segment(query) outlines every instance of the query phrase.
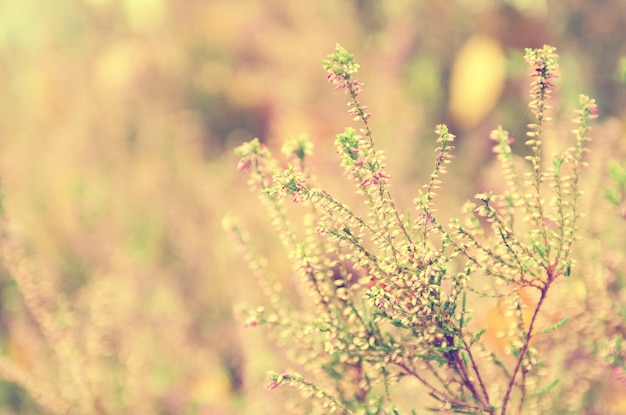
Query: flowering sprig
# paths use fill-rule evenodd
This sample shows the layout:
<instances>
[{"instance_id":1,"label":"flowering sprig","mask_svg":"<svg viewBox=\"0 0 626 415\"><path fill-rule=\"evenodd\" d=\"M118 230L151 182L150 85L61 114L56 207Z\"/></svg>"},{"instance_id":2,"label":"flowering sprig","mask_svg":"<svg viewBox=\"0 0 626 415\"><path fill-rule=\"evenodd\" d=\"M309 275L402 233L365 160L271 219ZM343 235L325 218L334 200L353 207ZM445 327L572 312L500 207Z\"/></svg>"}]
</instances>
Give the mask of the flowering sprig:
<instances>
[{"instance_id":1,"label":"flowering sprig","mask_svg":"<svg viewBox=\"0 0 626 415\"><path fill-rule=\"evenodd\" d=\"M552 107L548 104L554 85L551 80L557 76L553 73L558 69L558 56L555 52L556 48L546 45L540 49L526 49L525 62L532 67L531 77L535 78L531 84L531 91L530 95L532 99L528 106L536 121L527 125L530 130L526 133L529 138L525 144L532 148L533 154L525 158L532 162L532 172L527 175L533 178L526 183L532 183L534 191L533 207L530 214L543 240L543 245L548 246L548 238L546 226L546 218L544 211L543 200L541 196L541 184L545 178L541 170L543 132L545 123L552 119L546 114Z\"/></svg>"},{"instance_id":2,"label":"flowering sprig","mask_svg":"<svg viewBox=\"0 0 626 415\"><path fill-rule=\"evenodd\" d=\"M384 153L375 149L373 136L368 121L370 114L366 112L367 107L361 104L358 98L364 84L354 79L354 75L358 72L359 66L354 59L354 55L350 54L341 46L337 44L334 53L330 54L323 62L323 67L328 73L328 80L334 84L336 89L344 89L350 98L348 113L353 116L353 121L360 121L363 126L359 135L353 128L346 128L343 134L339 134L335 142L338 152L341 156L346 175L354 181L357 186L357 193L364 195L368 206L371 225L376 231L373 239L374 243L396 258L398 257L398 249L404 242L412 243L411 237L396 207L388 187L388 180L392 177L386 172ZM395 238L397 233L403 234L405 241L399 241Z\"/></svg>"},{"instance_id":3,"label":"flowering sprig","mask_svg":"<svg viewBox=\"0 0 626 415\"><path fill-rule=\"evenodd\" d=\"M553 165L554 187L557 193L556 202L559 227L558 242L556 258L560 266L559 273L568 274L572 263L569 259L571 247L574 240L580 215L577 211L578 200L581 193L579 189L580 175L583 167L587 166L584 156L588 151L587 144L591 139L588 134L590 128L589 123L598 117L598 110L595 100L581 94L579 98L579 109L575 110L574 122L577 126L572 131L576 140L575 146L569 148L561 155L554 158ZM572 173L564 177L560 173L562 164L568 164Z\"/></svg>"},{"instance_id":4,"label":"flowering sprig","mask_svg":"<svg viewBox=\"0 0 626 415\"><path fill-rule=\"evenodd\" d=\"M429 179L428 183L423 186L423 190L418 190L418 196L413 200L419 213L415 223L417 227L422 229L421 241L426 242L428 232L433 230L437 231L439 227L433 226L435 209L433 200L437 196L437 192L441 187L441 183L440 176L447 173L446 165L449 164L454 157L451 153L455 148L452 144L456 136L448 131L448 127L444 124L439 124L434 131L437 135L437 142L439 145L435 150L436 155L434 163L434 167Z\"/></svg>"},{"instance_id":5,"label":"flowering sprig","mask_svg":"<svg viewBox=\"0 0 626 415\"><path fill-rule=\"evenodd\" d=\"M516 140L509 136L509 132L498 126L498 128L492 131L489 138L498 143L493 147L493 151L496 155L505 179L505 190L502 196L504 202L503 206L506 210L506 215L505 219L509 227L514 228L515 207L528 207L528 203L524 203L527 199L524 183L515 162L514 155L511 145Z\"/></svg>"},{"instance_id":6,"label":"flowering sprig","mask_svg":"<svg viewBox=\"0 0 626 415\"><path fill-rule=\"evenodd\" d=\"M326 60L323 60L323 67L328 73L327 78L329 82L335 86L335 89L344 89L354 99L361 91L363 84L358 81L353 79L353 75L357 73L360 66L354 59L354 55L349 53L341 45L337 44L335 50L335 54L330 54Z\"/></svg>"},{"instance_id":7,"label":"flowering sprig","mask_svg":"<svg viewBox=\"0 0 626 415\"><path fill-rule=\"evenodd\" d=\"M320 389L312 382L305 380L300 374L292 374L286 373L280 374L273 372L268 372L267 376L270 380L270 382L267 386L268 389L275 389L282 385L286 385L297 388L306 398L313 396L323 400L323 404L322 409L326 410L330 413L334 413L339 410L341 410L345 413L349 413L349 411L331 395Z\"/></svg>"},{"instance_id":8,"label":"flowering sprig","mask_svg":"<svg viewBox=\"0 0 626 415\"><path fill-rule=\"evenodd\" d=\"M258 139L254 139L249 142L243 144L234 151L240 159L236 170L245 172L249 174L249 183L252 188L266 188L270 186L271 182L269 173L274 166L268 164L271 160L271 154L265 145L261 144Z\"/></svg>"},{"instance_id":9,"label":"flowering sprig","mask_svg":"<svg viewBox=\"0 0 626 415\"><path fill-rule=\"evenodd\" d=\"M309 193L306 187L306 182L296 170L292 164L288 168L283 171L277 171L273 178L275 185L271 188L267 190L267 193L273 197L280 198L287 196L295 203L301 202L307 199Z\"/></svg>"}]
</instances>

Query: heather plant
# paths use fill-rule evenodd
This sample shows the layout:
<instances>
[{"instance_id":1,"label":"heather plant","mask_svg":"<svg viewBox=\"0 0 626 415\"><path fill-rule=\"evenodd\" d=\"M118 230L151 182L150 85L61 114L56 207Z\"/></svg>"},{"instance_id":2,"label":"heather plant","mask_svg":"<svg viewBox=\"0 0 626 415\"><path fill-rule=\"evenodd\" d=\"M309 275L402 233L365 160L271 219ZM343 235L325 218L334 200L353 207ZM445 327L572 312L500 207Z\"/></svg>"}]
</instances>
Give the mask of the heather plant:
<instances>
[{"instance_id":1,"label":"heather plant","mask_svg":"<svg viewBox=\"0 0 626 415\"><path fill-rule=\"evenodd\" d=\"M334 140L342 168L366 207L364 215L317 185L309 164L313 144L304 136L288 140L281 150L288 160L283 168L257 138L238 147L239 170L248 174L250 187L259 193L302 286L297 304L291 303L264 258L255 252L246 233L232 218L224 223L243 249L267 299L266 306L242 311L248 326L266 325L300 371L269 372L270 390L286 384L298 388L309 400L298 408L305 413L382 414L414 413L425 408L436 412L493 414L544 413L559 407L553 400L568 392L558 384L566 376L567 360L554 358L554 336L568 326L569 318L544 311L560 281L572 277L576 264L572 252L579 231L581 184L591 121L598 117L595 100L580 94L571 146L557 155L546 155L543 146L551 112L550 100L558 67L558 58L553 47L525 50L532 77L529 108L533 120L528 126L525 163L520 163L511 146L514 140L502 126L493 130L490 136L506 185L502 195L486 190L461 207L461 217L444 222L438 217L436 202L448 164L452 161L455 137L443 123L435 128L437 144L432 172L415 197L413 208L404 212L395 204L383 152L376 148L367 108L358 98L364 85L355 78L359 68L352 55L340 46L322 62L330 83L348 96L348 112L360 126L358 130L348 127ZM496 328L479 318L482 304L492 304L504 323ZM617 336L605 350L617 350L613 363L621 357L621 342ZM296 222L286 206L297 205L302 216ZM406 388L415 390L407 403Z\"/></svg>"}]
</instances>

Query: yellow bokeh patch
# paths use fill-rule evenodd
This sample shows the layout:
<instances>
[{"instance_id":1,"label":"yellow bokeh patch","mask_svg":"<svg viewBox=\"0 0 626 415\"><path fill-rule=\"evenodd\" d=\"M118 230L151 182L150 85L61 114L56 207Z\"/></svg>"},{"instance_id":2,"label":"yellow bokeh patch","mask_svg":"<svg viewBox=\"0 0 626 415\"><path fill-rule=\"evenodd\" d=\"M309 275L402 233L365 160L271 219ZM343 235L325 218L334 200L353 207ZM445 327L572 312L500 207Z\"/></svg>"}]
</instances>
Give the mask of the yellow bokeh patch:
<instances>
[{"instance_id":1,"label":"yellow bokeh patch","mask_svg":"<svg viewBox=\"0 0 626 415\"><path fill-rule=\"evenodd\" d=\"M469 39L463 46L457 56L452 68L450 83L449 113L462 128L472 128L494 108L503 89L506 74L505 63L505 57L501 47L497 41L492 38L480 35L476 35Z\"/></svg>"}]
</instances>

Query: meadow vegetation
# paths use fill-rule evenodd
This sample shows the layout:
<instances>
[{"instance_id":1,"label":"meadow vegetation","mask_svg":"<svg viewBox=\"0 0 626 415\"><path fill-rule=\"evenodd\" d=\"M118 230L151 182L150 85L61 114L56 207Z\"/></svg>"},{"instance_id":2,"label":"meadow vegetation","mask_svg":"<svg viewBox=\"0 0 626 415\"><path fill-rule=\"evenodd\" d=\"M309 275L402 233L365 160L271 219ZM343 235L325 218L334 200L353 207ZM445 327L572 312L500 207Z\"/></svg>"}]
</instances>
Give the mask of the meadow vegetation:
<instances>
[{"instance_id":1,"label":"meadow vegetation","mask_svg":"<svg viewBox=\"0 0 626 415\"><path fill-rule=\"evenodd\" d=\"M415 1L337 0L282 2L271 0L22 0L0 2L0 256L0 415L65 414L188 414L261 415L309 410L292 388L265 389L289 381L309 385L347 408L379 397L386 411L394 403L402 414L426 406L443 406L411 375L394 384L399 369L377 360L390 335L402 342L412 327L427 324L400 314L414 299L397 293L414 255L429 269L445 269L437 305L421 313L436 319L438 308L451 307L458 288L466 294L463 338L485 331L470 348L481 369L496 361L474 349L484 344L512 371L516 346L508 341L526 330L541 291L533 286L519 290L524 327L512 327L510 284L493 288L478 267L502 268L480 258L465 286L451 284L468 262L453 243L479 249L459 233L474 208L464 204L468 198L487 215L492 207L508 219L493 196L517 191L506 183L489 132L500 123L510 133L513 164L524 180L533 152L523 138L530 116L524 47L558 46L560 67L550 111L555 120L543 123L541 149L542 193L552 262L559 257L556 273L571 273L552 282L532 330L536 333L570 318L555 331L534 336L525 355L541 357L527 377L534 391L560 381L541 397L527 396L527 409L554 401L572 413L606 414L626 412L619 338L623 335L626 172L623 122L626 114L625 2L486 0ZM382 331L371 346L361 323L342 332L322 324L303 337L317 343L324 329L331 352L353 338L368 360L354 362L355 351L338 355L352 364L341 380L332 371L346 362L333 360L318 373L299 362L310 345L301 344L302 325L292 327L287 347L280 346L281 329L266 331L248 310L264 307L266 319L275 308L309 323L318 309L292 265L312 258L310 247L321 239L327 248L356 242L376 257L396 254L397 262L355 269L354 261L369 261L363 250L351 259L316 251L340 286L319 285L333 311L349 300L367 323L372 318ZM571 119L581 91L597 99L600 119L594 122L577 187L585 193L576 200L576 239L569 247L569 224L561 229L558 204L551 207L552 157L575 145ZM283 206L294 237L276 231L262 206L251 196L233 149L259 136L258 152L287 153L276 162L281 171L290 163L295 166L273 181L273 170L266 175L274 199ZM362 106L347 117L344 99L325 84L321 60L337 41L349 47L362 65L352 89ZM413 340L415 347L440 353L429 365L444 374L445 347L460 340L451 318L462 311L461 293L454 312L449 308L442 329ZM530 250L532 267L541 262L542 235L538 220L523 222L517 206L512 227L517 241ZM251 236L241 235L258 260L254 273L220 224L229 211ZM496 253L497 227L478 216L476 242ZM438 154L455 161L438 167L442 191L427 186ZM365 113L375 146L361 148L364 124L346 124ZM310 222L325 202L341 210L324 218L325 228ZM561 161L562 193L569 189L571 159ZM418 307L432 304L426 288L417 286ZM444 245L449 263L425 260ZM508 412L517 410L521 389L513 385ZM493 406L506 390L490 391L484 382ZM265 380L268 369L293 378ZM464 389L456 377L445 397ZM341 201L362 223L349 223ZM371 374L371 364L382 364L388 372ZM383 281L399 263L398 280ZM341 157L333 140L341 132ZM481 406L465 393L463 403ZM377 208L383 214L379 219L368 216ZM537 203L523 196L513 203ZM548 367L538 369L549 351ZM273 278L256 278L261 269ZM568 196L560 209L569 213ZM458 232L448 226L456 216ZM333 382L347 385L338 393ZM426 209L437 222L425 220ZM390 307L387 295L398 300Z\"/></svg>"}]
</instances>

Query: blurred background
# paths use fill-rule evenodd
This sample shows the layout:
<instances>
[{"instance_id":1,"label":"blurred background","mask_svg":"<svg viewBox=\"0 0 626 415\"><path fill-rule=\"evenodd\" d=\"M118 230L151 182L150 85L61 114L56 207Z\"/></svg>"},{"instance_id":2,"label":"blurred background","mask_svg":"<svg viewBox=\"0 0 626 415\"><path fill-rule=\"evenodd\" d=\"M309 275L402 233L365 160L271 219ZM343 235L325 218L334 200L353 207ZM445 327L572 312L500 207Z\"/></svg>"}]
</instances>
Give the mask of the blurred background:
<instances>
[{"instance_id":1,"label":"blurred background","mask_svg":"<svg viewBox=\"0 0 626 415\"><path fill-rule=\"evenodd\" d=\"M258 330L246 329L232 314L237 302L263 303L250 272L219 223L231 211L243 220L277 275L288 278L290 266L255 195L247 191L246 178L237 173L234 147L257 136L278 154L283 139L305 133L314 141L316 173L324 185L348 199L353 186L332 178L340 174L333 144L334 136L352 123L346 112L345 97L328 85L320 62L340 43L355 55L362 68L357 79L365 83L362 100L373 114L372 125L379 147L386 151L399 206L407 207L432 168L435 124L445 122L458 137L455 163L451 166L440 208L442 215L457 215L462 202L476 192L500 185L491 170L490 130L501 123L522 145L527 116L528 69L523 62L524 48L553 44L562 58L555 112L568 120L579 92L597 98L602 117L592 136L603 143L595 173L601 178L608 159L623 160L626 144L623 126L626 114L626 2L619 0L507 0L453 0L442 2L419 0L325 0L294 2L275 0L0 0L0 172L4 242L0 288L0 414L268 414L282 411L282 392L265 390L265 372L283 365Z\"/></svg>"}]
</instances>

